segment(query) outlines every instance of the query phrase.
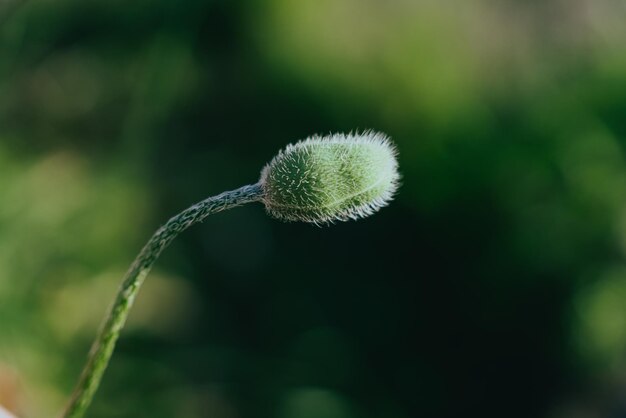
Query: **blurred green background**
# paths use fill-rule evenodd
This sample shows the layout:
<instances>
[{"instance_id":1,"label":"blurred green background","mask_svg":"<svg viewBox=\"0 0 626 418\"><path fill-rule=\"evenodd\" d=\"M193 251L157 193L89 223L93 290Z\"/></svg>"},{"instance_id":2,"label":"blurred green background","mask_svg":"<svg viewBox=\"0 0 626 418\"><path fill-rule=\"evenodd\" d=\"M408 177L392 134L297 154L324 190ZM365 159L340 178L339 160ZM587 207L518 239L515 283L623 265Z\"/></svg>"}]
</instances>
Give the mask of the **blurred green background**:
<instances>
[{"instance_id":1,"label":"blurred green background","mask_svg":"<svg viewBox=\"0 0 626 418\"><path fill-rule=\"evenodd\" d=\"M186 232L166 251L141 293L88 417L327 418L487 417L622 418L626 415L626 7L623 0L378 0L154 1L3 0L0 9L0 403L24 417L53 417L61 410L82 367L93 336L126 268L151 233L173 214L206 197L256 181L263 165L285 144L318 133L371 129L387 132L399 146L403 185L394 204L369 219L324 228L273 221L258 204L217 215Z\"/></svg>"}]
</instances>

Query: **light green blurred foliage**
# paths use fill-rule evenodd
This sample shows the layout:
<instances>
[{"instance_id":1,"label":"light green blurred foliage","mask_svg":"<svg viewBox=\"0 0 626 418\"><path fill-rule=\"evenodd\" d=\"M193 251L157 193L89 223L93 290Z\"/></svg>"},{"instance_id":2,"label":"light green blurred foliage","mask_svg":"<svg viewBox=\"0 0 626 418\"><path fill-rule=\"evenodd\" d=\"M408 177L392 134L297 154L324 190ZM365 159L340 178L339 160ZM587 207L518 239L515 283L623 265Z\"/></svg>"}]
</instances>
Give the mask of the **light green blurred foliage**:
<instances>
[{"instance_id":1,"label":"light green blurred foliage","mask_svg":"<svg viewBox=\"0 0 626 418\"><path fill-rule=\"evenodd\" d=\"M0 325L3 334L0 340L0 361L12 365L19 373L27 390L23 404L28 406L27 417L49 414L52 407L59 408L61 399L66 396L60 383L68 364L68 349L77 342L76 333L86 325L85 335L91 336L98 324L92 319L101 317L106 305L105 299L93 299L100 289L106 289L105 295L112 294L111 284L116 283L125 266L120 264L136 246L136 234L142 231L149 201L140 186L119 172L96 170L84 159L71 151L59 151L40 157L18 158L0 145L3 202L0 208ZM76 285L90 288L85 297L73 299L74 307L58 302L61 295Z\"/></svg>"},{"instance_id":2,"label":"light green blurred foliage","mask_svg":"<svg viewBox=\"0 0 626 418\"><path fill-rule=\"evenodd\" d=\"M317 87L320 94L333 96L333 90L347 89L354 95L373 105L394 124L408 122L402 119L415 117L415 110L428 113L429 120L439 124L474 108L478 86L475 82L480 63L474 49L467 47L461 39L467 14L475 9L476 3L456 2L464 13L453 12L439 2L413 2L403 1L381 2L369 1L365 3L353 0L337 2L332 0L316 1L277 0L270 2L268 17L254 22L263 25L263 50L279 65L297 72ZM339 110L344 104L339 102L335 104ZM454 57L454 65L450 65L450 57Z\"/></svg>"},{"instance_id":3,"label":"light green blurred foliage","mask_svg":"<svg viewBox=\"0 0 626 418\"><path fill-rule=\"evenodd\" d=\"M29 417L54 415L61 409L84 361L88 347L128 264L156 223L153 218L152 199L142 172L156 128L194 87L197 77L189 46L185 41L164 33L132 48L111 48L105 44L78 44L59 49L52 48L48 42L69 26L75 25L81 14L79 2L68 1L55 4L37 1L0 7L0 190L3 194L0 211L0 364L11 368L19 377L19 416ZM185 282L156 270L129 322L129 329L138 328L149 334L179 334L186 331L181 325L194 310L193 294ZM179 409L182 397L162 397L163 403L154 402L156 408L173 411ZM116 143L121 157L108 159L97 154L103 143ZM119 5L91 5L102 11L120 9L130 16L135 12ZM93 149L75 147L78 142L90 143L85 138L93 140ZM161 306L165 294L169 304Z\"/></svg>"},{"instance_id":4,"label":"light green blurred foliage","mask_svg":"<svg viewBox=\"0 0 626 418\"><path fill-rule=\"evenodd\" d=\"M575 318L576 324L575 332L576 341L583 353L585 360L593 367L596 372L606 373L608 371L618 374L626 367L626 360L624 356L626 349L626 298L626 268L619 266L604 272L597 281L580 289L575 302L576 314Z\"/></svg>"},{"instance_id":5,"label":"light green blurred foliage","mask_svg":"<svg viewBox=\"0 0 626 418\"><path fill-rule=\"evenodd\" d=\"M139 248L150 212L150 198L141 185L116 167L103 171L100 166L97 171L88 161L69 151L60 151L40 157L18 158L1 147L0 177L5 198L0 208L0 327L0 363L11 366L19 375L24 393L20 394L23 416L45 416L60 410L67 397L67 382L73 379L108 305L133 254ZM138 328L153 334L178 334L186 332L180 325L193 313L194 297L190 289L180 280L160 274L157 269L146 289L129 324L129 329ZM79 353L77 359L70 356L71 352Z\"/></svg>"},{"instance_id":6,"label":"light green blurred foliage","mask_svg":"<svg viewBox=\"0 0 626 418\"><path fill-rule=\"evenodd\" d=\"M352 411L349 402L337 394L333 392L326 390L314 388L303 388L294 391L286 395L280 412L278 417L283 418L352 418L356 416Z\"/></svg>"},{"instance_id":7,"label":"light green blurred foliage","mask_svg":"<svg viewBox=\"0 0 626 418\"><path fill-rule=\"evenodd\" d=\"M372 106L394 126L400 127L416 123L416 118L428 128L441 130L451 123L491 124L493 116L484 102L493 97L545 98L557 92L562 76L590 62L595 73L620 79L626 64L622 42L626 37L626 31L620 21L624 13L616 3L584 1L572 6L567 13L548 14L553 4L499 1L427 0L418 2L399 0L390 1L274 0L263 6L264 13L250 23L260 26L259 44L275 64L311 84L319 94L333 96L335 92L348 90L353 96ZM558 90L558 97L575 97L578 93ZM335 111L340 112L345 104L338 100ZM547 113L537 117L552 118L559 115ZM578 89L587 90L590 85L581 84ZM416 142L429 140L414 138Z\"/></svg>"}]
</instances>

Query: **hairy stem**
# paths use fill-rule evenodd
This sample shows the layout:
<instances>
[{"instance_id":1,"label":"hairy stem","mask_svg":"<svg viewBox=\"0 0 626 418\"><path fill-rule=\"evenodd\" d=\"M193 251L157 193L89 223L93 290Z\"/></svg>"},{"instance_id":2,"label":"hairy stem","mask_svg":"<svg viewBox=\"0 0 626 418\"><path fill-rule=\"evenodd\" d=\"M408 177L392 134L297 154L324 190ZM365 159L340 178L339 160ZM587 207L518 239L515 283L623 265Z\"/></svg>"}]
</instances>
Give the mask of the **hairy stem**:
<instances>
[{"instance_id":1,"label":"hairy stem","mask_svg":"<svg viewBox=\"0 0 626 418\"><path fill-rule=\"evenodd\" d=\"M127 272L109 312L102 325L89 353L89 358L62 418L81 418L90 404L103 376L115 347L116 342L128 316L131 307L143 281L164 248L172 242L177 235L192 225L201 221L209 215L218 212L247 203L261 200L263 194L260 184L247 186L212 197L206 199L194 205L173 217L155 233L143 248Z\"/></svg>"}]
</instances>

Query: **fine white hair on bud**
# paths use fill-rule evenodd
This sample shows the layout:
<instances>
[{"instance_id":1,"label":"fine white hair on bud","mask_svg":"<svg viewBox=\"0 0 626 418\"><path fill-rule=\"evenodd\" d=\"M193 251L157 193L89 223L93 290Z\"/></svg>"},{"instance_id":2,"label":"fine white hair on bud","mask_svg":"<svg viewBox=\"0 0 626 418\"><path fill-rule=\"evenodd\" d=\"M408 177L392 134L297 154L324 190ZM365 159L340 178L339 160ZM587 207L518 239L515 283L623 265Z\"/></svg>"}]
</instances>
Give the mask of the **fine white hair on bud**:
<instances>
[{"instance_id":1,"label":"fine white hair on bud","mask_svg":"<svg viewBox=\"0 0 626 418\"><path fill-rule=\"evenodd\" d=\"M322 224L361 218L371 215L390 202L398 188L400 179L396 157L397 151L385 134L371 131L361 133L335 134L324 136L314 136L290 145L280 151L262 171L260 181L263 192L263 201L269 214L278 219L288 221L300 221Z\"/></svg>"}]
</instances>

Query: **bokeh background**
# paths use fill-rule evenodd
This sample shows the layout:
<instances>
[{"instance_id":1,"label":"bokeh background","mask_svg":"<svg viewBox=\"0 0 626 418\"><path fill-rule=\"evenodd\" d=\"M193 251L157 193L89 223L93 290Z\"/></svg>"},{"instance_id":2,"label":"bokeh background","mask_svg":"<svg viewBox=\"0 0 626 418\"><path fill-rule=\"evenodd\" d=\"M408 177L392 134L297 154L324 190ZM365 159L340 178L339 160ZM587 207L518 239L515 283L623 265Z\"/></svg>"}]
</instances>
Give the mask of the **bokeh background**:
<instances>
[{"instance_id":1,"label":"bokeh background","mask_svg":"<svg viewBox=\"0 0 626 418\"><path fill-rule=\"evenodd\" d=\"M403 185L394 204L369 219L324 228L273 221L258 204L219 214L186 232L165 253L141 293L88 417L332 418L482 417L615 418L626 417L626 3L621 0L365 0L167 1L4 0L0 2L0 403L23 418L55 416L62 408L83 365L91 340L126 268L150 234L169 217L204 197L256 181L261 168L283 145L316 133L373 129L387 132L399 146Z\"/></svg>"}]
</instances>

